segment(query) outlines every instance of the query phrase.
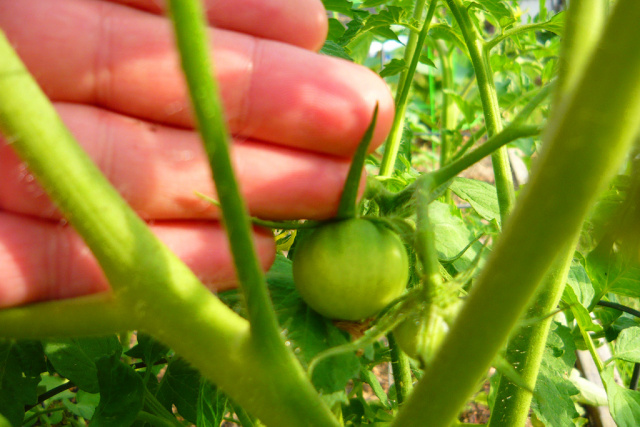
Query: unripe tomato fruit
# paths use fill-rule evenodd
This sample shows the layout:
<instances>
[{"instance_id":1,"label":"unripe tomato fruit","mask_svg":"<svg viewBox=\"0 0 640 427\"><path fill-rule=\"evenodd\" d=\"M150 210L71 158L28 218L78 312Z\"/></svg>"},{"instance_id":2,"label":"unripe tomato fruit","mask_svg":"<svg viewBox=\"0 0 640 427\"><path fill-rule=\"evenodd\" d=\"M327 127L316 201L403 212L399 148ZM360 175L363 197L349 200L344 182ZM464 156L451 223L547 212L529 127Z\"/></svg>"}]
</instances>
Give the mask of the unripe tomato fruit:
<instances>
[{"instance_id":1,"label":"unripe tomato fruit","mask_svg":"<svg viewBox=\"0 0 640 427\"><path fill-rule=\"evenodd\" d=\"M412 313L392 331L397 344L408 356L419 361L425 366L429 364L438 349L449 331L449 327L453 322L461 307L461 303L460 299L444 309L439 307L433 306Z\"/></svg>"},{"instance_id":2,"label":"unripe tomato fruit","mask_svg":"<svg viewBox=\"0 0 640 427\"><path fill-rule=\"evenodd\" d=\"M449 326L442 317L434 311L412 313L392 331L396 342L402 351L412 358L418 360L425 366L429 363L442 342L449 330Z\"/></svg>"},{"instance_id":3,"label":"unripe tomato fruit","mask_svg":"<svg viewBox=\"0 0 640 427\"><path fill-rule=\"evenodd\" d=\"M296 287L305 302L317 312L328 318L352 321L361 320L375 315L387 305L402 294L407 284L409 263L407 253L401 240L395 233L383 226L366 219L358 219L354 218L325 224L315 229L300 242L295 251L293 263L293 276Z\"/></svg>"}]
</instances>

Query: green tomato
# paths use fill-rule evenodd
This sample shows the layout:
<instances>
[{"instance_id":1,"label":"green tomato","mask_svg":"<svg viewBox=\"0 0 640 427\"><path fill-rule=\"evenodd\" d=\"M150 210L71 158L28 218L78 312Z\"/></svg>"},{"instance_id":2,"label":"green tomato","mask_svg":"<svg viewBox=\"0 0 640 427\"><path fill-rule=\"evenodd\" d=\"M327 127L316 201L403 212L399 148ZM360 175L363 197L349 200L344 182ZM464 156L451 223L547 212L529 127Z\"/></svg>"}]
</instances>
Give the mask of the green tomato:
<instances>
[{"instance_id":1,"label":"green tomato","mask_svg":"<svg viewBox=\"0 0 640 427\"><path fill-rule=\"evenodd\" d=\"M419 360L424 367L429 363L449 330L449 326L439 314L432 310L421 312L411 313L408 317L393 330L393 335L400 349L413 359Z\"/></svg>"},{"instance_id":2,"label":"green tomato","mask_svg":"<svg viewBox=\"0 0 640 427\"><path fill-rule=\"evenodd\" d=\"M385 227L365 219L350 219L328 223L317 228L304 238L296 248L293 263L293 275L296 287L305 302L316 311L326 317L334 319L353 321L365 319L375 315L387 305L403 293L408 280L409 268L408 255L402 242L396 234Z\"/></svg>"},{"instance_id":3,"label":"green tomato","mask_svg":"<svg viewBox=\"0 0 640 427\"><path fill-rule=\"evenodd\" d=\"M412 358L420 361L423 367L429 364L438 349L449 331L449 325L452 324L461 306L459 300L444 309L433 305L429 307L412 313L392 331L396 342L402 351Z\"/></svg>"}]
</instances>

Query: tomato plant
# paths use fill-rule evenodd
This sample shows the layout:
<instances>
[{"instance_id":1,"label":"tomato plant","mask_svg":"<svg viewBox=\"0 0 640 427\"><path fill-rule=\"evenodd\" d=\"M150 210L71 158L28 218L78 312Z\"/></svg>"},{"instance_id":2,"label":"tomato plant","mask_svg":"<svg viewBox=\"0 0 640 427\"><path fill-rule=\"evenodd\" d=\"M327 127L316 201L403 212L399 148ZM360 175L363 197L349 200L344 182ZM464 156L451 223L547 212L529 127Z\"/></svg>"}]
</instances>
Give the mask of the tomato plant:
<instances>
[{"instance_id":1,"label":"tomato plant","mask_svg":"<svg viewBox=\"0 0 640 427\"><path fill-rule=\"evenodd\" d=\"M338 217L308 233L297 232L292 251L280 253L266 277L260 272L251 241L248 218L231 167L221 105L210 69L203 14L195 0L170 0L171 15L195 112L210 160L241 288L214 296L168 248L161 244L80 149L5 38L0 35L0 130L94 253L112 287L113 293L0 310L0 425L70 424L123 425L217 425L230 420L243 425L326 426L375 424L398 426L449 426L464 418L464 404L484 405L491 418L478 421L493 426L547 425L584 425L588 417L579 405L607 406L618 426L635 426L640 418L640 359L638 227L640 100L639 1L574 0L566 11L554 13L540 0L538 13L527 17L524 1L418 0L326 0L330 32L321 53L364 64L385 78L396 98L396 114L390 136L382 148L365 156L369 180L360 204L355 204L360 167L350 176ZM605 388L573 374L577 349L586 350ZM370 327L353 340L326 317L355 320L376 315ZM493 171L487 180L470 174L471 167L490 155ZM391 223L403 230L408 252L398 237L377 222ZM280 228L309 226L296 221L274 225ZM364 162L366 149L361 148L353 164ZM519 157L525 170L510 170ZM388 310L377 313L403 292L407 290ZM492 389L478 397L480 383ZM617 369L624 385L614 380Z\"/></svg>"},{"instance_id":2,"label":"tomato plant","mask_svg":"<svg viewBox=\"0 0 640 427\"><path fill-rule=\"evenodd\" d=\"M325 224L313 230L296 248L293 266L293 275L296 287L307 304L322 315L334 319L358 321L373 316L402 294L407 284L409 269L408 256L401 240L395 233L381 225L366 219L350 219Z\"/></svg>"}]
</instances>

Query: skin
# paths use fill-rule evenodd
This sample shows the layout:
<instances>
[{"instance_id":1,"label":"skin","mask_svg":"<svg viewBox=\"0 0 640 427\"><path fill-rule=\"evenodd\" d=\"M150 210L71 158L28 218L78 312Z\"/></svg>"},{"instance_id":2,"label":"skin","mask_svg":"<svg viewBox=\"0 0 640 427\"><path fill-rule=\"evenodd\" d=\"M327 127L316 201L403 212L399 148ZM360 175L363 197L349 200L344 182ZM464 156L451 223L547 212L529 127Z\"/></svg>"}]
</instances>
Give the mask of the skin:
<instances>
[{"instance_id":1,"label":"skin","mask_svg":"<svg viewBox=\"0 0 640 427\"><path fill-rule=\"evenodd\" d=\"M217 210L194 195L196 190L216 198L207 161L193 124L169 25L160 0L58 0L54 2L37 0L0 0L0 26L75 136L112 183L154 231L213 291L235 286L235 275ZM315 53L322 45L327 29L321 0L206 0L211 27L211 44L229 127L233 137L232 156L243 193L252 215L270 219L327 218L336 212L350 158L368 124L376 101L381 105L372 148L382 144L393 120L393 102L385 83L367 69L351 63ZM0 308L109 290L108 284L88 249L61 216L9 146L0 137ZM269 231L255 230L255 243L264 270L274 259L274 242Z\"/></svg>"}]
</instances>

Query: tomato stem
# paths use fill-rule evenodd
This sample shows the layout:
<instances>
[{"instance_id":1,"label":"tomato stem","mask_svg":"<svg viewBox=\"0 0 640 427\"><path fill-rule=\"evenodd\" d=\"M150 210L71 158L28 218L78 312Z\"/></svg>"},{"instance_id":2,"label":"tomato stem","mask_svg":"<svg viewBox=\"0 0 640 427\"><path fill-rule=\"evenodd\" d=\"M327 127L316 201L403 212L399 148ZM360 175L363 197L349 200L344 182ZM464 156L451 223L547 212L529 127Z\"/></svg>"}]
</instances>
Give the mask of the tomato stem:
<instances>
[{"instance_id":1,"label":"tomato stem","mask_svg":"<svg viewBox=\"0 0 640 427\"><path fill-rule=\"evenodd\" d=\"M445 0L460 28L474 68L483 109L486 128L489 137L496 135L502 130L502 125L499 105L489 58L483 47L484 43L473 23L465 6L461 0ZM501 217L503 223L513 208L515 200L515 194L510 166L506 147L501 147L492 154L492 160Z\"/></svg>"},{"instance_id":2,"label":"tomato stem","mask_svg":"<svg viewBox=\"0 0 640 427\"><path fill-rule=\"evenodd\" d=\"M412 82L429 29L435 10L438 0L432 0L415 45L411 54L411 61L408 69L401 79L402 84L398 88L399 92L395 104L396 108L395 115L390 134L385 145L385 149L379 175L384 176L390 176L393 171L401 141L404 127L404 121L409 100L409 95ZM421 11L422 7L418 4L415 11L422 15ZM409 44L406 49L411 49Z\"/></svg>"},{"instance_id":3,"label":"tomato stem","mask_svg":"<svg viewBox=\"0 0 640 427\"><path fill-rule=\"evenodd\" d=\"M557 102L565 97L575 84L594 48L604 23L604 2L600 0L587 0L572 4L567 12L568 18L563 42L558 85L556 89L554 109L558 109ZM521 328L509 341L505 356L507 361L518 372L528 388L534 389L552 318L543 320ZM570 243L560 248L556 260L547 273L542 283L541 288L527 312L526 318L540 318L555 309L562 295L578 238L576 234ZM515 384L504 375L500 378L489 427L504 425L523 425L527 418L532 397L531 393Z\"/></svg>"},{"instance_id":4,"label":"tomato stem","mask_svg":"<svg viewBox=\"0 0 640 427\"><path fill-rule=\"evenodd\" d=\"M391 356L392 371L396 388L397 401L399 406L403 404L407 399L413 388L413 382L409 358L399 347L392 333L388 333L387 338L389 345Z\"/></svg>"},{"instance_id":5,"label":"tomato stem","mask_svg":"<svg viewBox=\"0 0 640 427\"><path fill-rule=\"evenodd\" d=\"M356 210L358 191L361 180L363 170L366 157L374 132L378 114L378 103L376 103L373 113L371 121L359 143L350 166L341 197L336 218L339 219L346 219L356 217Z\"/></svg>"}]
</instances>

